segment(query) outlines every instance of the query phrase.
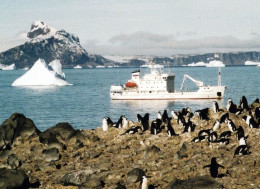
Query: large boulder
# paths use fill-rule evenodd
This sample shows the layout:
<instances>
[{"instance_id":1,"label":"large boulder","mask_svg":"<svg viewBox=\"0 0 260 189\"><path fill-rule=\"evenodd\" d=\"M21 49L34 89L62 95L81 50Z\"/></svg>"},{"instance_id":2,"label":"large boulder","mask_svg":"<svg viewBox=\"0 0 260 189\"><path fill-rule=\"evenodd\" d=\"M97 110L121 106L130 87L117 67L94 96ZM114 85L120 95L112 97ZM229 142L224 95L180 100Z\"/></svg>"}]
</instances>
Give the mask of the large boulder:
<instances>
[{"instance_id":1,"label":"large boulder","mask_svg":"<svg viewBox=\"0 0 260 189\"><path fill-rule=\"evenodd\" d=\"M61 158L61 154L60 156L59 151L57 148L52 148L50 149L44 149L42 152L42 154L46 162L57 161Z\"/></svg>"},{"instance_id":2,"label":"large boulder","mask_svg":"<svg viewBox=\"0 0 260 189\"><path fill-rule=\"evenodd\" d=\"M25 140L32 136L33 135L38 135L40 132L37 128L34 123L31 119L27 118L22 114L18 113L13 113L10 118L4 121L0 128L0 149L4 149L13 145L14 141L19 137L21 137L21 139Z\"/></svg>"},{"instance_id":3,"label":"large boulder","mask_svg":"<svg viewBox=\"0 0 260 189\"><path fill-rule=\"evenodd\" d=\"M0 188L3 189L20 188L29 188L30 184L29 182L29 178L26 173L22 170L12 170L4 168L1 168L0 171Z\"/></svg>"},{"instance_id":4,"label":"large boulder","mask_svg":"<svg viewBox=\"0 0 260 189\"><path fill-rule=\"evenodd\" d=\"M145 174L145 173L142 169L138 168L134 168L134 169L129 172L128 171L127 178L127 183L134 183L142 180L142 176L146 175Z\"/></svg>"},{"instance_id":5,"label":"large boulder","mask_svg":"<svg viewBox=\"0 0 260 189\"><path fill-rule=\"evenodd\" d=\"M89 169L85 169L87 170L75 171L74 171L67 173L61 177L60 181L62 185L66 186L70 185L79 186L83 185L84 183L88 181L89 177L94 173L93 170Z\"/></svg>"}]
</instances>

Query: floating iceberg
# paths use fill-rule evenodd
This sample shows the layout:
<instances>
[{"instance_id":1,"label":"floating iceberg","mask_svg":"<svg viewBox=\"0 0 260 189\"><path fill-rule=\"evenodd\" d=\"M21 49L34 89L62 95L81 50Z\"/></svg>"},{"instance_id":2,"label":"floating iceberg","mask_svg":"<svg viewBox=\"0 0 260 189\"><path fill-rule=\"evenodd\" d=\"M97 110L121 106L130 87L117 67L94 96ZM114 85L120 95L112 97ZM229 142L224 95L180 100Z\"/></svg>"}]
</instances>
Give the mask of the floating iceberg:
<instances>
[{"instance_id":1,"label":"floating iceberg","mask_svg":"<svg viewBox=\"0 0 260 189\"><path fill-rule=\"evenodd\" d=\"M223 62L215 60L214 61L210 61L209 63L200 62L188 64L188 66L198 66L213 67L225 67L225 63L224 65Z\"/></svg>"},{"instance_id":2,"label":"floating iceberg","mask_svg":"<svg viewBox=\"0 0 260 189\"><path fill-rule=\"evenodd\" d=\"M17 79L12 83L12 86L57 86L72 85L65 81L65 74L61 71L62 65L61 67L60 61L56 60L52 61L48 66L43 59L38 59L34 64L31 69L26 72L26 73Z\"/></svg>"},{"instance_id":3,"label":"floating iceberg","mask_svg":"<svg viewBox=\"0 0 260 189\"><path fill-rule=\"evenodd\" d=\"M260 62L248 61L247 62L246 60L245 65L255 66L253 65L260 66Z\"/></svg>"},{"instance_id":4,"label":"floating iceberg","mask_svg":"<svg viewBox=\"0 0 260 189\"><path fill-rule=\"evenodd\" d=\"M82 66L78 65L73 68L75 69L82 69Z\"/></svg>"},{"instance_id":5,"label":"floating iceberg","mask_svg":"<svg viewBox=\"0 0 260 189\"><path fill-rule=\"evenodd\" d=\"M206 63L202 62L196 62L198 63L193 63L187 65L189 66L206 66Z\"/></svg>"},{"instance_id":6,"label":"floating iceberg","mask_svg":"<svg viewBox=\"0 0 260 189\"><path fill-rule=\"evenodd\" d=\"M206 67L225 67L225 63L224 65L223 62L215 60L214 61L210 61L207 65L206 63Z\"/></svg>"}]
</instances>

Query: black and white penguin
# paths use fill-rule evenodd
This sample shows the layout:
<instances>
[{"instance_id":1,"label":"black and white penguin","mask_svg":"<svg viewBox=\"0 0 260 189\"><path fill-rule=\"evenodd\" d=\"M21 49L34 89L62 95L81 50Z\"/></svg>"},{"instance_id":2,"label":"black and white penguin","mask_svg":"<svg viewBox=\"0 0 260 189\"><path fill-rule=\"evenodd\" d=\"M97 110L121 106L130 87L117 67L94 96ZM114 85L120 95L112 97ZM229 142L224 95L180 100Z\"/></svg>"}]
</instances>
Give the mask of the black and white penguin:
<instances>
[{"instance_id":1,"label":"black and white penguin","mask_svg":"<svg viewBox=\"0 0 260 189\"><path fill-rule=\"evenodd\" d=\"M249 149L250 148L246 145L239 145L235 150L234 156L235 155L246 155L250 154Z\"/></svg>"},{"instance_id":2,"label":"black and white penguin","mask_svg":"<svg viewBox=\"0 0 260 189\"><path fill-rule=\"evenodd\" d=\"M212 132L212 134L211 132L208 138L208 141L212 143L213 143L217 142L218 136L216 132Z\"/></svg>"},{"instance_id":3,"label":"black and white penguin","mask_svg":"<svg viewBox=\"0 0 260 189\"><path fill-rule=\"evenodd\" d=\"M230 139L228 138L219 138L216 142L222 145L228 145L230 141Z\"/></svg>"},{"instance_id":4,"label":"black and white penguin","mask_svg":"<svg viewBox=\"0 0 260 189\"><path fill-rule=\"evenodd\" d=\"M162 119L162 115L160 111L157 113L157 119Z\"/></svg>"},{"instance_id":5,"label":"black and white penguin","mask_svg":"<svg viewBox=\"0 0 260 189\"><path fill-rule=\"evenodd\" d=\"M143 129L139 126L135 126L137 127L133 127L131 128L126 130L125 133L121 134L123 135L128 134L133 134L137 133L141 130Z\"/></svg>"},{"instance_id":6,"label":"black and white penguin","mask_svg":"<svg viewBox=\"0 0 260 189\"><path fill-rule=\"evenodd\" d=\"M219 176L218 171L218 169L219 167L224 168L224 166L218 164L216 160L216 157L213 157L211 160L211 164L205 166L202 168L206 168L209 167L210 169L210 173L213 178L217 178Z\"/></svg>"},{"instance_id":7,"label":"black and white penguin","mask_svg":"<svg viewBox=\"0 0 260 189\"><path fill-rule=\"evenodd\" d=\"M178 120L178 113L173 110L172 109L171 114L172 118L176 120Z\"/></svg>"},{"instance_id":8,"label":"black and white penguin","mask_svg":"<svg viewBox=\"0 0 260 189\"><path fill-rule=\"evenodd\" d=\"M217 131L220 127L220 121L218 120L217 119L213 125L212 129L213 131Z\"/></svg>"},{"instance_id":9,"label":"black and white penguin","mask_svg":"<svg viewBox=\"0 0 260 189\"><path fill-rule=\"evenodd\" d=\"M205 108L205 109L195 111L194 115L196 116L200 116L198 117L202 120L207 120L208 121L209 120L208 116L209 112L209 108Z\"/></svg>"},{"instance_id":10,"label":"black and white penguin","mask_svg":"<svg viewBox=\"0 0 260 189\"><path fill-rule=\"evenodd\" d=\"M222 132L219 136L220 140L222 138L229 138L231 135L231 131L226 131Z\"/></svg>"},{"instance_id":11,"label":"black and white penguin","mask_svg":"<svg viewBox=\"0 0 260 189\"><path fill-rule=\"evenodd\" d=\"M206 129L208 130L203 130L199 131L198 136L205 136L209 137L211 129Z\"/></svg>"},{"instance_id":12,"label":"black and white penguin","mask_svg":"<svg viewBox=\"0 0 260 189\"><path fill-rule=\"evenodd\" d=\"M195 128L195 124L192 123L189 117L187 122L188 123L184 122L184 129L183 133L186 132L194 132Z\"/></svg>"},{"instance_id":13,"label":"black and white penguin","mask_svg":"<svg viewBox=\"0 0 260 189\"><path fill-rule=\"evenodd\" d=\"M227 123L228 127L231 132L235 132L237 130L235 125L231 119L227 119Z\"/></svg>"},{"instance_id":14,"label":"black and white penguin","mask_svg":"<svg viewBox=\"0 0 260 189\"><path fill-rule=\"evenodd\" d=\"M145 117L143 117L139 114L137 114L138 123L139 122L142 124L144 132L145 131L149 129L149 115L151 114L147 113L143 116Z\"/></svg>"},{"instance_id":15,"label":"black and white penguin","mask_svg":"<svg viewBox=\"0 0 260 189\"><path fill-rule=\"evenodd\" d=\"M241 96L243 97L241 98L239 107L243 109L249 110L250 109L248 105L248 102L245 96Z\"/></svg>"},{"instance_id":16,"label":"black and white penguin","mask_svg":"<svg viewBox=\"0 0 260 189\"><path fill-rule=\"evenodd\" d=\"M198 143L199 142L208 140L208 136L204 135L200 136L198 136L193 138L192 142Z\"/></svg>"},{"instance_id":17,"label":"black and white penguin","mask_svg":"<svg viewBox=\"0 0 260 189\"><path fill-rule=\"evenodd\" d=\"M164 110L162 117L162 121L165 123L168 119L168 115L167 110Z\"/></svg>"},{"instance_id":18,"label":"black and white penguin","mask_svg":"<svg viewBox=\"0 0 260 189\"><path fill-rule=\"evenodd\" d=\"M224 123L224 121L225 123L228 118L229 120L229 113L225 113L225 114L221 116L220 120L220 124Z\"/></svg>"},{"instance_id":19,"label":"black and white penguin","mask_svg":"<svg viewBox=\"0 0 260 189\"><path fill-rule=\"evenodd\" d=\"M114 124L112 125L117 128L122 128L123 122L123 117L125 116L122 116L124 115L120 116L119 120Z\"/></svg>"},{"instance_id":20,"label":"black and white penguin","mask_svg":"<svg viewBox=\"0 0 260 189\"><path fill-rule=\"evenodd\" d=\"M241 138L245 138L244 130L242 126L239 126L237 130L237 138L238 142Z\"/></svg>"},{"instance_id":21,"label":"black and white penguin","mask_svg":"<svg viewBox=\"0 0 260 189\"><path fill-rule=\"evenodd\" d=\"M253 102L257 103L260 103L259 98L255 98L257 99Z\"/></svg>"},{"instance_id":22,"label":"black and white penguin","mask_svg":"<svg viewBox=\"0 0 260 189\"><path fill-rule=\"evenodd\" d=\"M260 119L260 107L256 107L255 110L255 116L254 114L255 119Z\"/></svg>"},{"instance_id":23,"label":"black and white penguin","mask_svg":"<svg viewBox=\"0 0 260 189\"><path fill-rule=\"evenodd\" d=\"M102 121L102 127L103 131L108 131L108 129L109 125L113 125L113 123L110 118L108 117L104 117ZM109 122L111 121L112 123Z\"/></svg>"},{"instance_id":24,"label":"black and white penguin","mask_svg":"<svg viewBox=\"0 0 260 189\"><path fill-rule=\"evenodd\" d=\"M231 113L236 113L237 111L237 107L236 106L233 102L231 98L229 98L226 106L227 111L229 111Z\"/></svg>"},{"instance_id":25,"label":"black and white penguin","mask_svg":"<svg viewBox=\"0 0 260 189\"><path fill-rule=\"evenodd\" d=\"M141 185L141 189L148 189L148 180L147 176L143 175L145 176L142 176Z\"/></svg>"},{"instance_id":26,"label":"black and white penguin","mask_svg":"<svg viewBox=\"0 0 260 189\"><path fill-rule=\"evenodd\" d=\"M167 133L169 137L173 136L177 136L177 135L174 130L171 124L171 122L169 118L167 125Z\"/></svg>"},{"instance_id":27,"label":"black and white penguin","mask_svg":"<svg viewBox=\"0 0 260 189\"><path fill-rule=\"evenodd\" d=\"M127 129L129 124L127 119L124 115L122 118L122 127L123 129Z\"/></svg>"},{"instance_id":28,"label":"black and white penguin","mask_svg":"<svg viewBox=\"0 0 260 189\"><path fill-rule=\"evenodd\" d=\"M249 127L252 128L259 128L259 124L255 121L253 117L252 116L249 120Z\"/></svg>"},{"instance_id":29,"label":"black and white penguin","mask_svg":"<svg viewBox=\"0 0 260 189\"><path fill-rule=\"evenodd\" d=\"M180 114L178 115L177 124L178 124L182 126L185 126L186 121L185 120L185 119L182 114Z\"/></svg>"},{"instance_id":30,"label":"black and white penguin","mask_svg":"<svg viewBox=\"0 0 260 189\"><path fill-rule=\"evenodd\" d=\"M217 102L215 101L213 101L212 106L213 112L215 113L219 112L219 106Z\"/></svg>"}]
</instances>

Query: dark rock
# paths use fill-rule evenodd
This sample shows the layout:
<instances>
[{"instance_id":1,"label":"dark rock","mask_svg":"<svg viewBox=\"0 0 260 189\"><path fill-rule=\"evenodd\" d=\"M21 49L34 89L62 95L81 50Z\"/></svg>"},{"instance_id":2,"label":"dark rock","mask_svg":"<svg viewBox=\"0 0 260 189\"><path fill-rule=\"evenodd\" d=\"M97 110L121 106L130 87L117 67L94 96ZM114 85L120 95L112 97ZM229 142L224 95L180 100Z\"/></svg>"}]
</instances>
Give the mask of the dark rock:
<instances>
[{"instance_id":1,"label":"dark rock","mask_svg":"<svg viewBox=\"0 0 260 189\"><path fill-rule=\"evenodd\" d=\"M23 170L13 170L2 168L0 170L0 187L1 189L18 188L29 188L30 184L29 182L29 178Z\"/></svg>"},{"instance_id":2,"label":"dark rock","mask_svg":"<svg viewBox=\"0 0 260 189\"><path fill-rule=\"evenodd\" d=\"M10 169L16 169L22 165L21 160L19 160L15 154L11 154L8 158L7 160L7 164L12 168Z\"/></svg>"},{"instance_id":3,"label":"dark rock","mask_svg":"<svg viewBox=\"0 0 260 189\"><path fill-rule=\"evenodd\" d=\"M169 184L166 188L167 189L184 189L182 188L189 189L202 189L223 188L223 186L217 182L212 178L209 176L200 176L198 177L192 178L185 180L180 180L176 179Z\"/></svg>"},{"instance_id":4,"label":"dark rock","mask_svg":"<svg viewBox=\"0 0 260 189\"><path fill-rule=\"evenodd\" d=\"M183 142L183 143L179 151L175 154L174 159L176 160L181 159L187 157L188 157L188 151L191 147L189 143L187 141Z\"/></svg>"},{"instance_id":5,"label":"dark rock","mask_svg":"<svg viewBox=\"0 0 260 189\"><path fill-rule=\"evenodd\" d=\"M10 148L16 139L16 138L20 137L25 140L26 139L35 134L38 135L40 132L37 128L33 122L33 121L28 118L26 118L23 114L17 113L13 113L10 118L4 121L0 128L0 149L5 149L9 147Z\"/></svg>"},{"instance_id":6,"label":"dark rock","mask_svg":"<svg viewBox=\"0 0 260 189\"><path fill-rule=\"evenodd\" d=\"M59 151L57 148L53 148L49 149L45 149L42 151L43 157L44 158L46 162L57 161L61 158L61 154L60 156Z\"/></svg>"},{"instance_id":7,"label":"dark rock","mask_svg":"<svg viewBox=\"0 0 260 189\"><path fill-rule=\"evenodd\" d=\"M144 157L144 158L148 159L152 158L150 159L153 159L158 156L158 155L160 152L160 148L154 145L152 147L148 147L145 152Z\"/></svg>"},{"instance_id":8,"label":"dark rock","mask_svg":"<svg viewBox=\"0 0 260 189\"><path fill-rule=\"evenodd\" d=\"M89 169L90 170L86 169L88 170L74 171L67 173L61 177L60 181L62 185L66 186L70 185L79 186L83 185L83 183L87 182L87 181L92 173L93 173L93 171Z\"/></svg>"},{"instance_id":9,"label":"dark rock","mask_svg":"<svg viewBox=\"0 0 260 189\"><path fill-rule=\"evenodd\" d=\"M130 183L134 183L140 181L141 181L143 175L144 177L145 173L142 169L136 168L131 171L127 173L127 182Z\"/></svg>"},{"instance_id":10,"label":"dark rock","mask_svg":"<svg viewBox=\"0 0 260 189\"><path fill-rule=\"evenodd\" d=\"M56 147L60 149L62 149L62 148L64 145L58 141L58 140L54 134L53 134L48 130L45 131L39 134L39 138L41 143L46 144L50 145L48 146Z\"/></svg>"}]
</instances>

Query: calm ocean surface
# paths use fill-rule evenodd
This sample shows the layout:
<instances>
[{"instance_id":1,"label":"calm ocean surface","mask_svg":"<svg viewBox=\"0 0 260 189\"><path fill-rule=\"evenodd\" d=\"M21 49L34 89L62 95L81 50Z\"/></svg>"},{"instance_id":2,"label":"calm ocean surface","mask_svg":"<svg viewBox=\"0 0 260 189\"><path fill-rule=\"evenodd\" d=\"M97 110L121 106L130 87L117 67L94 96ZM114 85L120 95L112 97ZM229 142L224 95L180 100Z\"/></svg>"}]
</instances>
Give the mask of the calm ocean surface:
<instances>
[{"instance_id":1,"label":"calm ocean surface","mask_svg":"<svg viewBox=\"0 0 260 189\"><path fill-rule=\"evenodd\" d=\"M194 101L110 101L109 93L110 85L115 84L123 84L129 79L134 68L108 68L104 69L65 69L63 70L66 75L66 80L70 83L74 84L73 86L33 88L11 87L12 82L26 72L21 70L7 71L0 71L0 99L1 103L0 114L0 121L1 123L13 113L18 112L33 120L37 127L42 131L55 125L60 122L69 122L74 128L81 129L93 129L101 126L103 117L108 115L113 121L117 121L120 115L124 115L130 120L136 121L136 114L139 113L142 115L148 112L152 119L156 118L157 112L165 109L169 110L179 110L185 107L190 107L194 111L202 108L211 107L212 100ZM252 66L236 66L234 67L226 67L222 68L222 84L227 86L226 92L223 100L219 101L220 106L225 106L228 98L231 98L238 105L241 96L245 95L250 103L260 96L260 67ZM194 67L175 67L173 68L166 68L163 70L174 72L176 76L175 83L175 89L179 90L184 74L187 74L198 80L202 81L208 85L217 85L217 80L218 68ZM196 85L187 79L185 83L189 86L189 89L196 89Z\"/></svg>"}]
</instances>

